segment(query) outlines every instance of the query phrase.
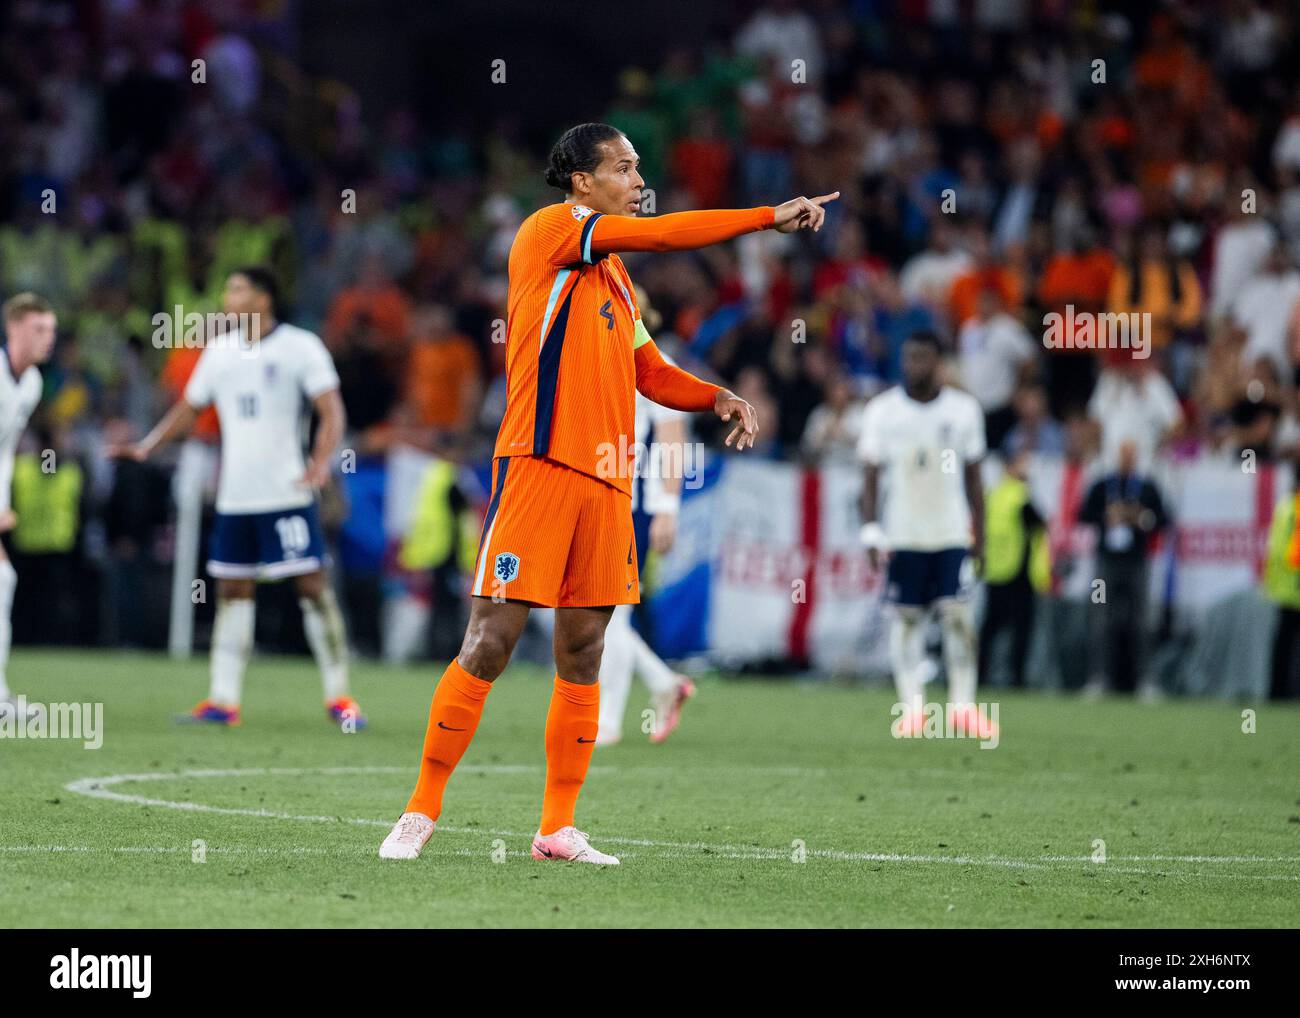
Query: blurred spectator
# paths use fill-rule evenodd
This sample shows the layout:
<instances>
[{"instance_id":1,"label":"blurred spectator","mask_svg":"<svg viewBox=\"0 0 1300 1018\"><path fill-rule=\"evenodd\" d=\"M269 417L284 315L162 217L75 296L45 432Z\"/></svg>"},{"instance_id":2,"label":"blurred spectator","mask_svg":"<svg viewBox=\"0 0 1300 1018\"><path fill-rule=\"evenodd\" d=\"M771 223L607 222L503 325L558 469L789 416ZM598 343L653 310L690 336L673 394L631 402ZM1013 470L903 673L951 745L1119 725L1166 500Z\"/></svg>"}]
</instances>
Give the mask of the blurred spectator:
<instances>
[{"instance_id":1,"label":"blurred spectator","mask_svg":"<svg viewBox=\"0 0 1300 1018\"><path fill-rule=\"evenodd\" d=\"M1022 303L1021 281L994 257L992 246L986 234L981 231L971 231L972 268L955 279L950 296L951 322L954 329L960 329L980 312L980 304L984 293L990 291L997 296L999 310L1016 316Z\"/></svg>"},{"instance_id":2,"label":"blurred spectator","mask_svg":"<svg viewBox=\"0 0 1300 1018\"><path fill-rule=\"evenodd\" d=\"M672 145L671 162L674 177L682 184L690 198L691 208L710 208L725 207L733 188L732 180L734 156L715 111L704 109L696 112L692 120L689 133ZM648 181L653 180L642 167L642 174Z\"/></svg>"},{"instance_id":3,"label":"blurred spectator","mask_svg":"<svg viewBox=\"0 0 1300 1018\"><path fill-rule=\"evenodd\" d=\"M470 427L477 411L481 387L479 357L476 349L468 338L454 330L451 313L446 307L434 305L417 309L413 316L415 341L410 353L405 375L407 398L414 409L416 423L420 426L454 434L463 433Z\"/></svg>"},{"instance_id":4,"label":"blurred spectator","mask_svg":"<svg viewBox=\"0 0 1300 1018\"><path fill-rule=\"evenodd\" d=\"M811 463L839 463L854 465L858 462L856 452L864 402L856 398L851 380L842 375L835 375L827 382L826 400L814 409L808 419L800 445L804 457Z\"/></svg>"},{"instance_id":5,"label":"blurred spectator","mask_svg":"<svg viewBox=\"0 0 1300 1018\"><path fill-rule=\"evenodd\" d=\"M998 448L1015 422L1015 412L1011 405L1012 396L1034 363L1037 351L1032 338L1020 321L1005 311L1002 297L996 289L988 288L979 293L976 314L961 328L957 344L961 379L964 386L979 402L985 414L986 440L990 448Z\"/></svg>"},{"instance_id":6,"label":"blurred spectator","mask_svg":"<svg viewBox=\"0 0 1300 1018\"><path fill-rule=\"evenodd\" d=\"M855 219L848 219L836 231L833 249L829 257L819 262L813 275L812 294L815 299L832 296L835 288L847 285L865 291L873 276L887 268L885 261L866 252L862 225Z\"/></svg>"},{"instance_id":7,"label":"blurred spectator","mask_svg":"<svg viewBox=\"0 0 1300 1018\"><path fill-rule=\"evenodd\" d=\"M351 321L347 330L339 335L338 340L341 349L333 357L340 380L340 392L345 406L348 432L361 435L361 453L380 451L386 447L390 436L390 415L397 404L399 393L386 341L381 330L374 328L367 317L361 316Z\"/></svg>"},{"instance_id":8,"label":"blurred spectator","mask_svg":"<svg viewBox=\"0 0 1300 1018\"><path fill-rule=\"evenodd\" d=\"M1238 293L1231 303L1229 312L1233 323L1246 332L1246 342L1241 352L1243 363L1249 364L1262 355L1273 359L1280 375L1293 377L1294 373L1289 355L1288 332L1297 303L1300 299L1300 274L1294 268L1289 250L1285 244L1277 242L1272 245L1265 262L1258 274L1243 282Z\"/></svg>"},{"instance_id":9,"label":"blurred spectator","mask_svg":"<svg viewBox=\"0 0 1300 1018\"><path fill-rule=\"evenodd\" d=\"M875 277L873 288L874 303L873 326L880 341L883 363L881 373L887 382L901 382L901 352L903 344L912 333L918 331L934 331L937 323L933 311L923 303L908 299L899 284L898 276L891 272L884 272Z\"/></svg>"},{"instance_id":10,"label":"blurred spectator","mask_svg":"<svg viewBox=\"0 0 1300 1018\"><path fill-rule=\"evenodd\" d=\"M1156 225L1143 230L1139 250L1117 264L1110 285L1107 310L1113 313L1151 313L1151 347L1158 351L1167 349L1180 331L1186 333L1198 325L1202 311L1202 298L1200 284L1191 264L1170 256L1163 231Z\"/></svg>"},{"instance_id":11,"label":"blurred spectator","mask_svg":"<svg viewBox=\"0 0 1300 1018\"><path fill-rule=\"evenodd\" d=\"M973 261L968 253L958 247L956 229L942 216L931 225L929 245L905 263L899 277L899 284L903 297L909 302L925 304L933 310L947 310L950 304L954 283L960 276L973 269Z\"/></svg>"},{"instance_id":12,"label":"blurred spectator","mask_svg":"<svg viewBox=\"0 0 1300 1018\"><path fill-rule=\"evenodd\" d=\"M1031 222L1042 218L1049 208L1050 196L1038 179L1039 155L1036 143L1030 138L1021 137L1010 143L1006 150L1007 182L997 202L993 223L993 243L998 251L1005 252L1011 248L1025 244L1029 238Z\"/></svg>"},{"instance_id":13,"label":"blurred spectator","mask_svg":"<svg viewBox=\"0 0 1300 1018\"><path fill-rule=\"evenodd\" d=\"M1088 415L1100 429L1101 459L1112 470L1120 464L1123 450L1131 449L1134 467L1142 472L1150 471L1157 451L1173 434L1182 422L1183 416L1176 394L1168 381L1148 360L1116 360L1103 371L1087 408Z\"/></svg>"},{"instance_id":14,"label":"blurred spectator","mask_svg":"<svg viewBox=\"0 0 1300 1018\"><path fill-rule=\"evenodd\" d=\"M1274 458L1274 442L1283 413L1282 389L1275 365L1271 358L1261 355L1246 374L1245 384L1229 412L1230 427L1228 443L1236 460L1248 452L1260 459L1267 460Z\"/></svg>"},{"instance_id":15,"label":"blurred spectator","mask_svg":"<svg viewBox=\"0 0 1300 1018\"><path fill-rule=\"evenodd\" d=\"M1094 350L1078 344L1083 326L1079 316L1083 313L1095 315L1104 310L1114 266L1111 254L1096 244L1090 228L1080 228L1059 246L1045 267L1038 289L1039 300L1045 312L1059 314L1067 322L1075 322L1074 331L1064 335L1062 347L1048 351L1046 379L1052 411L1059 417L1086 406L1097 376L1097 356Z\"/></svg>"},{"instance_id":16,"label":"blurred spectator","mask_svg":"<svg viewBox=\"0 0 1300 1018\"><path fill-rule=\"evenodd\" d=\"M1140 685L1145 698L1158 693L1153 678L1146 673L1149 631L1148 598L1149 583L1147 557L1151 540L1169 524L1162 498L1154 482L1139 467L1137 443L1130 439L1119 444L1117 466L1092 485L1080 509L1079 522L1097 529L1097 563L1099 587L1089 603L1094 615L1094 658L1087 693L1094 696L1109 690L1132 691Z\"/></svg>"},{"instance_id":17,"label":"blurred spectator","mask_svg":"<svg viewBox=\"0 0 1300 1018\"><path fill-rule=\"evenodd\" d=\"M410 337L410 300L389 275L382 257L370 253L363 262L356 285L344 289L335 298L329 310L325 325L324 338L336 354L359 323L364 322L367 329L373 331L374 340L383 353L396 353Z\"/></svg>"},{"instance_id":18,"label":"blurred spectator","mask_svg":"<svg viewBox=\"0 0 1300 1018\"><path fill-rule=\"evenodd\" d=\"M1004 438L1001 448L1003 458L1008 459L1021 452L1050 456L1064 456L1066 452L1066 433L1062 425L1048 414L1047 397L1044 388L1039 383L1029 383L1018 388L1011 403L1015 414L1015 422Z\"/></svg>"},{"instance_id":19,"label":"blurred spectator","mask_svg":"<svg viewBox=\"0 0 1300 1018\"><path fill-rule=\"evenodd\" d=\"M806 69L808 82L816 83L822 75L824 60L822 42L815 23L808 14L798 9L795 0L773 0L752 16L741 28L734 39L737 53L759 60L768 59L788 77L794 60L802 61Z\"/></svg>"},{"instance_id":20,"label":"blurred spectator","mask_svg":"<svg viewBox=\"0 0 1300 1018\"><path fill-rule=\"evenodd\" d=\"M1245 283L1261 269L1276 246L1277 236L1272 226L1260 215L1246 212L1243 208L1244 198L1239 194L1229 194L1225 202L1230 219L1218 232L1213 243L1213 270L1210 286L1210 313L1215 316L1227 315Z\"/></svg>"}]
</instances>

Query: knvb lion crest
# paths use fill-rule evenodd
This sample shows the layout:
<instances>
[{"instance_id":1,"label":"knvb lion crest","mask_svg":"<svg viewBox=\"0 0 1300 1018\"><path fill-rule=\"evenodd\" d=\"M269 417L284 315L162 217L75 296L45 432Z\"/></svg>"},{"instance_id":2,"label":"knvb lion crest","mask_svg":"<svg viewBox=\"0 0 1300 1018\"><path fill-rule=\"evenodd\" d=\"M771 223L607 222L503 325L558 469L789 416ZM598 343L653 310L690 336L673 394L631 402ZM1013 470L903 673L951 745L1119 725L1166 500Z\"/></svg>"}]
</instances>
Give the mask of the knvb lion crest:
<instances>
[{"instance_id":1,"label":"knvb lion crest","mask_svg":"<svg viewBox=\"0 0 1300 1018\"><path fill-rule=\"evenodd\" d=\"M517 577L519 568L519 560L517 556L511 553L502 552L496 556L494 566L494 574L497 580L503 583L508 583Z\"/></svg>"}]
</instances>

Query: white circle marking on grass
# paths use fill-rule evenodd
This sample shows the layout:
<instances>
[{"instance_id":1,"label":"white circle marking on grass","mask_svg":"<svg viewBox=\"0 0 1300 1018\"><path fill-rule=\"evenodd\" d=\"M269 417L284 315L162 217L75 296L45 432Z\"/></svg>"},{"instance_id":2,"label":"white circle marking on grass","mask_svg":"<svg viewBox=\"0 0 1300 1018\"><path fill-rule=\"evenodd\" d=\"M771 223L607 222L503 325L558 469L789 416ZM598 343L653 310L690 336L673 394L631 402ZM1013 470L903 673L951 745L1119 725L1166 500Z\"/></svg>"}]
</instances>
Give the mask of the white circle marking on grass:
<instances>
[{"instance_id":1,"label":"white circle marking on grass","mask_svg":"<svg viewBox=\"0 0 1300 1018\"><path fill-rule=\"evenodd\" d=\"M263 809L228 807L156 798L112 790L112 786L151 781L212 778L410 773L410 767L380 766L338 766L306 768L282 768L193 769L170 772L151 772L79 778L64 784L65 791L93 798L180 811L243 816L298 822L347 824L378 827L391 827L392 820L296 814ZM963 865L1042 870L1085 864L1098 871L1153 875L1163 871L1135 868L1112 868L1109 863L1093 863L1091 857L1054 855L1025 860L996 856L945 856L807 848L806 855L832 861ZM602 842L664 850L664 855L696 850L727 859L788 860L790 849L703 842L676 842L622 836L602 835ZM1109 857L1116 862L1156 862L1236 865L1253 864L1300 864L1300 856L1209 855L1126 855ZM542 769L536 765L462 765L457 770L470 773L499 774L537 773ZM440 833L532 838L533 832L439 825ZM1172 874L1168 876L1207 876L1249 879L1300 880L1300 875ZM83 846L49 847L53 852L90 850ZM35 850L40 846L10 846L11 850ZM615 768L593 767L592 772L609 771Z\"/></svg>"}]
</instances>

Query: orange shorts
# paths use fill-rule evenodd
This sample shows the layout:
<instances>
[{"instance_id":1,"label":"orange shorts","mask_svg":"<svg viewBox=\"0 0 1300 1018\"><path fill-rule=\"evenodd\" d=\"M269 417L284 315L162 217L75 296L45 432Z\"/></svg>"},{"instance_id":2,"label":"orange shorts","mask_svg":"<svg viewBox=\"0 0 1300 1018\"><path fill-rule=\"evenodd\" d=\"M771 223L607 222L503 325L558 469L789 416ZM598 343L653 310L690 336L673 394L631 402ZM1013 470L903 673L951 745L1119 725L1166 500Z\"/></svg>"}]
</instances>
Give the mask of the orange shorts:
<instances>
[{"instance_id":1,"label":"orange shorts","mask_svg":"<svg viewBox=\"0 0 1300 1018\"><path fill-rule=\"evenodd\" d=\"M551 607L597 607L639 602L639 581L630 496L602 481L540 456L497 457L494 462L492 491L475 566L472 594Z\"/></svg>"}]
</instances>

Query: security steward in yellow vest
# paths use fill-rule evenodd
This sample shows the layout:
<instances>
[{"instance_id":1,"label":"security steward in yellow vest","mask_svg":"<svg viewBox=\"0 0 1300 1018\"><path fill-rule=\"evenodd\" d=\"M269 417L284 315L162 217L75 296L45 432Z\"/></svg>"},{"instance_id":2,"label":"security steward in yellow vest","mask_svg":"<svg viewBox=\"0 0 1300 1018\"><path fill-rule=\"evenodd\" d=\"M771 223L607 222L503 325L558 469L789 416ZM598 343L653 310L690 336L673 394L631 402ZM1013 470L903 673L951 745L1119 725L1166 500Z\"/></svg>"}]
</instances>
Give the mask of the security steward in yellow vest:
<instances>
[{"instance_id":1,"label":"security steward in yellow vest","mask_svg":"<svg viewBox=\"0 0 1300 1018\"><path fill-rule=\"evenodd\" d=\"M986 602L979 643L979 682L987 682L991 647L1000 633L1009 628L1012 636L1012 683L1022 689L1035 609L1036 594L1047 589L1050 577L1044 521L1031 502L1025 473L1029 456L1021 451L1008 462L1004 476L985 498L985 548L983 577L986 588Z\"/></svg>"},{"instance_id":2,"label":"security steward in yellow vest","mask_svg":"<svg viewBox=\"0 0 1300 1018\"><path fill-rule=\"evenodd\" d=\"M1300 505L1300 489L1282 497L1275 507L1270 528L1263 587L1265 595L1278 605L1278 617L1272 649L1270 695L1273 700L1300 697L1300 685L1297 681L1297 666L1300 662L1300 532L1297 528L1297 510Z\"/></svg>"}]
</instances>

